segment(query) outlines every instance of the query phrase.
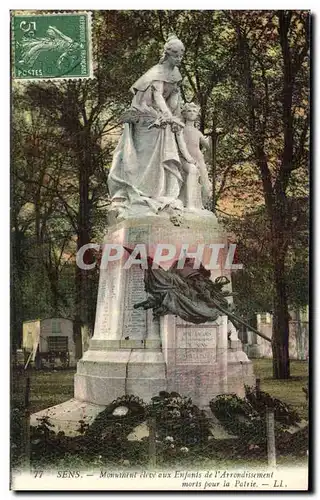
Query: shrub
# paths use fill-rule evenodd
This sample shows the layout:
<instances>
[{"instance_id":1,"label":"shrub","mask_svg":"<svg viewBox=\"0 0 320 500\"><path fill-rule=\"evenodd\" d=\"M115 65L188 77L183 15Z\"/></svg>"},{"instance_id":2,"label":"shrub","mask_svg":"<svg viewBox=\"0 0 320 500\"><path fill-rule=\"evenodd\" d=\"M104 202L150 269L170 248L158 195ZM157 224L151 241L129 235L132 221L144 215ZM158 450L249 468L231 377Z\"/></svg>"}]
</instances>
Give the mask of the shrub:
<instances>
[{"instance_id":1,"label":"shrub","mask_svg":"<svg viewBox=\"0 0 320 500\"><path fill-rule=\"evenodd\" d=\"M261 415L265 415L266 409L267 408L274 410L275 420L281 424L285 426L290 426L295 424L301 421L301 419L298 412L282 401L278 399L273 397L269 394L263 391L257 392L255 388L252 388L248 386L245 386L246 397L249 402L257 412Z\"/></svg>"},{"instance_id":2,"label":"shrub","mask_svg":"<svg viewBox=\"0 0 320 500\"><path fill-rule=\"evenodd\" d=\"M146 405L142 400L134 396L124 396L114 401L101 412L89 427L84 416L79 422L79 436L69 437L62 432L55 433L47 416L41 418L37 427L31 427L31 458L33 466L57 463L64 460L72 465L73 461L96 466L116 464L145 465L148 460L149 438L145 437L139 441L130 441L126 438L138 424L153 419L155 426L157 463L169 463L177 460L181 462L216 456L221 457L235 453L247 455L249 450L251 456L253 452L257 454L265 453L266 441L266 432L265 411L266 407L274 409L276 418L275 427L277 443L283 452L292 447L293 439L302 443L306 431L301 432L301 437L292 437L285 429L300 417L282 402L265 393L261 393L261 399L250 388L246 388L247 398L243 399L234 394L220 395L210 402L210 408L226 430L239 437L222 443L211 437L210 422L205 413L192 403L191 399L174 392L170 393L163 391L153 398L150 404ZM21 421L16 410L13 410L13 426L14 434L19 435ZM304 447L299 445L303 452Z\"/></svg>"},{"instance_id":3,"label":"shrub","mask_svg":"<svg viewBox=\"0 0 320 500\"><path fill-rule=\"evenodd\" d=\"M275 431L277 441L286 442L288 435L287 428L291 425L295 424L301 420L297 412L280 400L272 397L267 393L261 391L257 393L255 389L246 386L246 398L242 399L235 394L229 394L219 395L209 403L211 410L225 428L231 433L237 436L244 445L249 444L262 445L266 443L266 408L273 409L275 414Z\"/></svg>"},{"instance_id":4,"label":"shrub","mask_svg":"<svg viewBox=\"0 0 320 500\"><path fill-rule=\"evenodd\" d=\"M211 410L228 432L237 436L243 443L252 444L260 444L266 441L266 435L265 422L258 413L248 401L239 397L235 394L225 394L217 396L217 397L209 403Z\"/></svg>"},{"instance_id":5,"label":"shrub","mask_svg":"<svg viewBox=\"0 0 320 500\"><path fill-rule=\"evenodd\" d=\"M192 403L192 399L185 397L181 397L177 392L168 393L162 390L159 395L152 398L152 402L148 409L150 415L156 418L157 439L164 442L168 437L174 439L170 444L179 445L181 448L196 445L206 442L210 434L209 421L205 413Z\"/></svg>"},{"instance_id":6,"label":"shrub","mask_svg":"<svg viewBox=\"0 0 320 500\"><path fill-rule=\"evenodd\" d=\"M146 419L147 411L147 407L143 400L132 395L127 395L116 399L110 404L100 413L86 432L86 436L101 439L114 435L125 436L131 432L133 428ZM122 407L127 409L127 413L123 415L114 414L116 409Z\"/></svg>"}]
</instances>

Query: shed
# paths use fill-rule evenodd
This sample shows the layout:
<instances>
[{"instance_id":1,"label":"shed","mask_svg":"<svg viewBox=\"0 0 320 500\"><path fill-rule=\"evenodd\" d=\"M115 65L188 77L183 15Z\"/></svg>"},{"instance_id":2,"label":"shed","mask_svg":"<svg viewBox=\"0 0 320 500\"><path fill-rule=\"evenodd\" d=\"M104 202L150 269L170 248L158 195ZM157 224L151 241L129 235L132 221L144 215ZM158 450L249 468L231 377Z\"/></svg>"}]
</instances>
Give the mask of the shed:
<instances>
[{"instance_id":1,"label":"shed","mask_svg":"<svg viewBox=\"0 0 320 500\"><path fill-rule=\"evenodd\" d=\"M76 366L75 349L75 344L73 338L73 324L72 320L60 317L55 318L40 319L23 322L23 350L28 358L32 352L31 360L36 362L37 367L47 363L65 366Z\"/></svg>"}]
</instances>

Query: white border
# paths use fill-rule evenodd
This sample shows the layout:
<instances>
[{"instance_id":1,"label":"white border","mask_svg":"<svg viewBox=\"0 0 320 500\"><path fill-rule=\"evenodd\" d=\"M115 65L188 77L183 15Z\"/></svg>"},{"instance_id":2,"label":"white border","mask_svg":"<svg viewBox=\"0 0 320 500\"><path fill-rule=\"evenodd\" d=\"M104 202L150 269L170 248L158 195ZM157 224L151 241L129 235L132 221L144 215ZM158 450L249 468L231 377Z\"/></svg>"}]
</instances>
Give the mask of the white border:
<instances>
[{"instance_id":1,"label":"white border","mask_svg":"<svg viewBox=\"0 0 320 500\"><path fill-rule=\"evenodd\" d=\"M0 427L2 435L1 460L2 473L0 479L2 498L9 498L13 494L8 491L9 479L9 399L8 395L9 379L9 282L9 164L10 152L9 148L10 84L9 78L10 72L10 61L9 52L10 34L9 30L10 26L9 9L16 10L32 8L54 10L90 10L111 8L105 1L88 0L68 1L31 1L20 0L10 2L2 1L0 9L0 33L1 41L0 45L1 77L0 81L1 89L1 157L4 159L1 172L0 195L0 221L3 238L0 260L2 265L0 285L0 314L2 326L1 353L2 351L1 370L2 401L6 403L2 406ZM239 3L235 0L195 1L185 0L176 0L173 6L172 1L141 1L129 2L125 0L117 0L117 9L169 9L173 7L177 10L200 9L292 9L306 10L310 9L318 22L317 15L320 10L319 1L304 2L293 0L279 1L271 0L267 2L261 1L247 1ZM320 79L318 58L320 29L313 26L313 65L314 69L313 80L313 142L314 146L313 157L313 185L314 200L313 215L315 220L314 231L318 230L320 207L320 176L315 173L319 169L316 147L320 142L319 131L316 127L317 122L316 117L320 116L319 101L316 94ZM314 234L314 250L313 259L315 268L314 310L319 311L318 304L319 291L317 287L320 281L320 268L317 264L320 260L320 245L317 245L316 234ZM319 476L320 470L320 446L318 445L315 455L314 483ZM314 394L319 386L319 371L316 366L317 362L317 351L314 355ZM318 348L320 341L316 338L320 331L320 315L316 314L313 332L316 339L315 346ZM114 495L107 492L108 497L115 498L127 497L126 493ZM316 419L314 414L315 433L317 433L320 419ZM59 493L59 499L68 498L68 495ZM94 499L94 494L87 493L85 497ZM46 498L45 493L36 495L39 498ZM246 498L246 494L239 494L236 498ZM273 497L283 498L281 494L274 493ZM188 498L197 498L192 493ZM320 398L317 397L317 410ZM315 435L314 444L318 441ZM172 496L165 493L166 498ZM226 493L225 498L230 496Z\"/></svg>"}]
</instances>

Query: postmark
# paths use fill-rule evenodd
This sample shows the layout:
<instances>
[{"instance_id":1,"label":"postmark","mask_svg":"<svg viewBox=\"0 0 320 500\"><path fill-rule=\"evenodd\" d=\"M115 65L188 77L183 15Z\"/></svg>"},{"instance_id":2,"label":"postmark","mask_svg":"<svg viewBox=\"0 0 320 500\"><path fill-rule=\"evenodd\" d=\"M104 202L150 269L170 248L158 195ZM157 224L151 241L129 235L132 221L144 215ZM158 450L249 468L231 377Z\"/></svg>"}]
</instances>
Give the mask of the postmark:
<instances>
[{"instance_id":1,"label":"postmark","mask_svg":"<svg viewBox=\"0 0 320 500\"><path fill-rule=\"evenodd\" d=\"M71 79L93 78L92 63L91 18L91 12L72 12L70 13L20 14L12 14L12 34L11 38L13 63L12 67L14 80Z\"/></svg>"}]
</instances>

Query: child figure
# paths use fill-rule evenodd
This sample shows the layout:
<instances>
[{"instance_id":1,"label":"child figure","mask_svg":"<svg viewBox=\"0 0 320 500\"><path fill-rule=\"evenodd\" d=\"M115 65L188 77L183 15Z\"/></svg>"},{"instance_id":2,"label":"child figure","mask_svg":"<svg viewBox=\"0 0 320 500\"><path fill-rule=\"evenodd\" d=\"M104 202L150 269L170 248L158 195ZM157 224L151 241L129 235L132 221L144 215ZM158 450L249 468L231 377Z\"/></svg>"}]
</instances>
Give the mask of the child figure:
<instances>
[{"instance_id":1,"label":"child figure","mask_svg":"<svg viewBox=\"0 0 320 500\"><path fill-rule=\"evenodd\" d=\"M206 138L195 126L195 122L199 115L200 108L194 103L187 103L182 107L181 113L185 123L185 126L183 130L183 136L189 152L193 159L194 159L200 175L200 179L202 195L202 203L205 204L210 196L211 192L211 184L208 175L207 169L200 146L204 147L206 149L210 150L209 138Z\"/></svg>"},{"instance_id":2,"label":"child figure","mask_svg":"<svg viewBox=\"0 0 320 500\"><path fill-rule=\"evenodd\" d=\"M211 190L211 185L203 155L201 151L200 146L210 149L209 139L205 138L201 132L194 126L199 114L199 107L193 103L186 103L180 111L185 123L184 129L177 135L177 139L180 151L182 155L182 166L186 176L184 184L179 195L184 200L184 205L187 209L196 210L202 209L210 196Z\"/></svg>"}]
</instances>

